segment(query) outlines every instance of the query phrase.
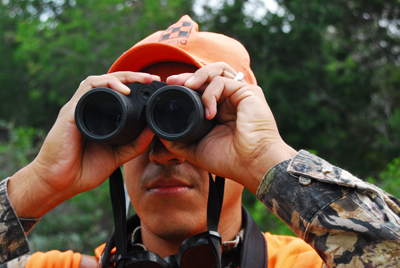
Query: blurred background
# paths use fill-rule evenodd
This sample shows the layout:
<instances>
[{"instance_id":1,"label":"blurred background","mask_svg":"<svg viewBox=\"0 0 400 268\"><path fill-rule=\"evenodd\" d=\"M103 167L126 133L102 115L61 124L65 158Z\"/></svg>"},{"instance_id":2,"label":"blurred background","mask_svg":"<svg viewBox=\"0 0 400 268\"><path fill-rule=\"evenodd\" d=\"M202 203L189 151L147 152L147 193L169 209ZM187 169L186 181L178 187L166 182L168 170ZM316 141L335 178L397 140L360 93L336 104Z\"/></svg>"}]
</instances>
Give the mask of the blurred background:
<instances>
[{"instance_id":1,"label":"blurred background","mask_svg":"<svg viewBox=\"0 0 400 268\"><path fill-rule=\"evenodd\" d=\"M306 149L399 197L400 189L400 0L333 0L329 1L309 0L232 0L226 1L146 0L0 0L0 179L11 176L35 157L48 131L56 119L59 109L69 100L81 81L90 75L104 74L123 52L154 31L165 29L186 13L199 23L200 30L222 33L241 41L250 53L252 68L276 118L281 134L287 143L297 149ZM93 255L93 249L105 241L112 230L112 216L107 182L94 190L74 197L43 217L28 236L34 251L63 250L69 249ZM292 234L291 230L272 214L246 190L242 199L263 231L282 234Z\"/></svg>"}]
</instances>

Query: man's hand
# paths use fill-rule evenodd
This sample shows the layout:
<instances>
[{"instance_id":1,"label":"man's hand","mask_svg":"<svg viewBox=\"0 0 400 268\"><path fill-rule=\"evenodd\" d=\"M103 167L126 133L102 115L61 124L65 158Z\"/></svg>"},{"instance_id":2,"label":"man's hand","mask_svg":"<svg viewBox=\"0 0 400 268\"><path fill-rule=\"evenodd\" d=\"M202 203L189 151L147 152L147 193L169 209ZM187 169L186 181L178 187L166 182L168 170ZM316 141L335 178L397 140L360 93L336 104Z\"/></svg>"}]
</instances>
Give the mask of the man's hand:
<instances>
[{"instance_id":1,"label":"man's hand","mask_svg":"<svg viewBox=\"0 0 400 268\"><path fill-rule=\"evenodd\" d=\"M292 158L296 152L283 141L279 134L276 123L261 88L257 86L233 80L234 76L238 73L225 63L214 63L203 67L193 74L185 74L169 77L166 83L171 84L183 85L203 93L202 99L206 109L206 116L208 120L217 116L218 124L209 134L197 143L188 145L162 140L168 150L177 155L183 157L188 161L214 174L234 180L255 193L264 174L274 165L284 160Z\"/></svg>"},{"instance_id":2,"label":"man's hand","mask_svg":"<svg viewBox=\"0 0 400 268\"><path fill-rule=\"evenodd\" d=\"M92 76L83 81L70 101L62 108L54 125L47 137L36 159L29 165L14 175L8 183L8 191L10 199L18 216L24 218L31 218L40 217L59 204L77 194L93 189L105 181L113 171L124 163L136 157L146 151L154 135L147 126L140 135L133 143L122 146L111 146L93 142L82 137L76 126L74 115L77 103L83 94L96 87L108 87L128 96L130 90L125 84L136 82L150 83L154 80L159 80L158 76L141 73L125 72L120 72L100 76Z\"/></svg>"}]
</instances>

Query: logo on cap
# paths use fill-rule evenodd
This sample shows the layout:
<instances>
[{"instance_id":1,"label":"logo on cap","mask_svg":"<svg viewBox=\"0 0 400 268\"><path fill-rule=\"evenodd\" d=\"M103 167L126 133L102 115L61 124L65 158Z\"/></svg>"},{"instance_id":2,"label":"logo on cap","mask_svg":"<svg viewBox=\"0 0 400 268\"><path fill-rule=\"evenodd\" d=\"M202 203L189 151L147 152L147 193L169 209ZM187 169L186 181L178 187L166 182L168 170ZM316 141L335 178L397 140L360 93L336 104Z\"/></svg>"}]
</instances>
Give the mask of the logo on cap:
<instances>
[{"instance_id":1,"label":"logo on cap","mask_svg":"<svg viewBox=\"0 0 400 268\"><path fill-rule=\"evenodd\" d=\"M192 29L194 25L193 23L185 21L180 21L175 24L171 26L166 30L164 32L160 37L159 42L165 42L171 44L177 44L186 45L188 39L190 35Z\"/></svg>"}]
</instances>

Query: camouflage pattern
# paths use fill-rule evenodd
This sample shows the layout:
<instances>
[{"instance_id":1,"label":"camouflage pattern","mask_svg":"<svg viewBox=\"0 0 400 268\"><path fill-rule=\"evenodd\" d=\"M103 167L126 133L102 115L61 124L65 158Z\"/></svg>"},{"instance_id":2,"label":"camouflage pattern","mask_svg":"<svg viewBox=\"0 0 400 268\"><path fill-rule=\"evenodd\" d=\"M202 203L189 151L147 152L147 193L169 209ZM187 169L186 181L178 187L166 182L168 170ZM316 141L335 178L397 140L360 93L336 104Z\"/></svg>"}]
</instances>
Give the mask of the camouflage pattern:
<instances>
[{"instance_id":1,"label":"camouflage pattern","mask_svg":"<svg viewBox=\"0 0 400 268\"><path fill-rule=\"evenodd\" d=\"M7 263L0 265L0 268L23 268L27 265L28 261L31 256L32 255L25 255L23 256L18 258L10 261Z\"/></svg>"},{"instance_id":2,"label":"camouflage pattern","mask_svg":"<svg viewBox=\"0 0 400 268\"><path fill-rule=\"evenodd\" d=\"M15 212L12 207L8 198L7 191L7 186L8 178L0 183L0 263L4 263L28 253L30 249L25 232Z\"/></svg>"},{"instance_id":3,"label":"camouflage pattern","mask_svg":"<svg viewBox=\"0 0 400 268\"><path fill-rule=\"evenodd\" d=\"M400 201L377 187L359 179L348 172L332 165L320 158L302 150L291 160L285 161L274 166L265 176L257 192L257 196L270 210L284 221L299 237L303 239L313 247L325 262L325 267L338 267L343 268L356 267L400 267Z\"/></svg>"}]
</instances>

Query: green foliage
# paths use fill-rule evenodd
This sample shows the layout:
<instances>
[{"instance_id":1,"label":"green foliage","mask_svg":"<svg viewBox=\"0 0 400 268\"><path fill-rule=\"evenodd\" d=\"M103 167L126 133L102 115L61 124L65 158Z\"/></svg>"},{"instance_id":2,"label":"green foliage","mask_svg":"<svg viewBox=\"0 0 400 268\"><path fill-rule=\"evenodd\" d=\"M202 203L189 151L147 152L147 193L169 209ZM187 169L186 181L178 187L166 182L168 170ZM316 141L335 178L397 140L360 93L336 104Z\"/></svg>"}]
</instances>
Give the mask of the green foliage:
<instances>
[{"instance_id":1,"label":"green foliage","mask_svg":"<svg viewBox=\"0 0 400 268\"><path fill-rule=\"evenodd\" d=\"M366 180L373 184L375 184L387 192L399 198L400 194L400 157L393 159L393 161L389 163L385 169L375 178L374 177L370 177Z\"/></svg>"},{"instance_id":2,"label":"green foliage","mask_svg":"<svg viewBox=\"0 0 400 268\"><path fill-rule=\"evenodd\" d=\"M0 120L0 175L1 179L10 176L23 167L31 162L37 154L42 144L44 137L44 131L30 127L16 127L12 124Z\"/></svg>"},{"instance_id":3,"label":"green foliage","mask_svg":"<svg viewBox=\"0 0 400 268\"><path fill-rule=\"evenodd\" d=\"M28 238L34 251L46 251L56 249L63 251L70 250L90 255L94 255L94 249L107 241L108 237L111 233L113 224L111 204L109 196L108 180L100 186L90 191L78 195L60 205L45 215L30 233Z\"/></svg>"},{"instance_id":4,"label":"green foliage","mask_svg":"<svg viewBox=\"0 0 400 268\"><path fill-rule=\"evenodd\" d=\"M28 107L23 105L26 101L27 93L29 89L26 87L27 75L27 70L24 64L24 62L15 60L13 56L14 53L17 48L15 41L16 35L16 28L17 20L8 17L8 15L3 8L0 8L0 52L1 58L0 65L0 81L1 83L0 98L1 103L0 110L1 119L6 119L9 121L15 121L20 125L29 125L29 119L24 117L28 112Z\"/></svg>"}]
</instances>

